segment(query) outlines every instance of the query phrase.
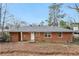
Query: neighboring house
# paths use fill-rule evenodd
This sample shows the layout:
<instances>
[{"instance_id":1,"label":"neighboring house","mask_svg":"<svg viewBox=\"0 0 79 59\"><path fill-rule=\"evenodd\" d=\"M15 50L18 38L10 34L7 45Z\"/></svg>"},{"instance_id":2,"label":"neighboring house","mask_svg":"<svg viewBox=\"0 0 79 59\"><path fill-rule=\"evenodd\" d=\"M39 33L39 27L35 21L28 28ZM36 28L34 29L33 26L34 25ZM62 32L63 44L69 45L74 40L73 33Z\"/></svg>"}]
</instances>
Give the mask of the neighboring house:
<instances>
[{"instance_id":1,"label":"neighboring house","mask_svg":"<svg viewBox=\"0 0 79 59\"><path fill-rule=\"evenodd\" d=\"M25 26L27 27L23 27L16 29L10 29L6 31L10 33L11 42L12 41L16 42L19 41L29 41L33 42L38 41L42 41L55 42L72 42L73 38L73 30L65 29L56 27L48 26Z\"/></svg>"},{"instance_id":2,"label":"neighboring house","mask_svg":"<svg viewBox=\"0 0 79 59\"><path fill-rule=\"evenodd\" d=\"M73 35L75 39L76 38L79 38L79 30L73 30L75 31Z\"/></svg>"},{"instance_id":3,"label":"neighboring house","mask_svg":"<svg viewBox=\"0 0 79 59\"><path fill-rule=\"evenodd\" d=\"M74 30L79 30L79 23L72 23L71 26L73 29Z\"/></svg>"},{"instance_id":4,"label":"neighboring house","mask_svg":"<svg viewBox=\"0 0 79 59\"><path fill-rule=\"evenodd\" d=\"M79 38L79 31L78 33L79 29L79 23L72 23L72 25L70 26L72 26L74 31L78 31L76 32L75 32L73 36L75 37L73 38Z\"/></svg>"}]
</instances>

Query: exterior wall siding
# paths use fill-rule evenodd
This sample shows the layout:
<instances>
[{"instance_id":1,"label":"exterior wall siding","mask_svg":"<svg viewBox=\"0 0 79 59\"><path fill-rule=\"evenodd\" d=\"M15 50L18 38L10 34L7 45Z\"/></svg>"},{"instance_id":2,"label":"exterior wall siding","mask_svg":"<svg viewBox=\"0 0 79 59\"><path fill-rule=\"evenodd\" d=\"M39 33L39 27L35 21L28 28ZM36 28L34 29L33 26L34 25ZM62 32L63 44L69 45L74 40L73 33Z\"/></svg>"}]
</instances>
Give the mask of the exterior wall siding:
<instances>
[{"instance_id":1,"label":"exterior wall siding","mask_svg":"<svg viewBox=\"0 0 79 59\"><path fill-rule=\"evenodd\" d=\"M22 35L23 41L27 41L31 39L31 33L27 32L22 32Z\"/></svg>"},{"instance_id":2,"label":"exterior wall siding","mask_svg":"<svg viewBox=\"0 0 79 59\"><path fill-rule=\"evenodd\" d=\"M41 41L54 42L72 42L73 36L73 34L69 32L66 32L62 33L62 37L60 38L56 32L52 32L51 34L51 38L47 38L44 36L44 32L35 32L35 41ZM9 33L11 34L11 41L20 41L20 33L14 32ZM23 41L30 41L31 39L31 33L29 32L22 32Z\"/></svg>"},{"instance_id":3,"label":"exterior wall siding","mask_svg":"<svg viewBox=\"0 0 79 59\"><path fill-rule=\"evenodd\" d=\"M63 40L67 41L68 42L72 42L73 37L73 33L65 32L63 35Z\"/></svg>"},{"instance_id":4,"label":"exterior wall siding","mask_svg":"<svg viewBox=\"0 0 79 59\"><path fill-rule=\"evenodd\" d=\"M20 40L20 33L18 32L10 32L10 37L12 42L16 42Z\"/></svg>"},{"instance_id":5,"label":"exterior wall siding","mask_svg":"<svg viewBox=\"0 0 79 59\"><path fill-rule=\"evenodd\" d=\"M52 42L72 42L73 36L73 34L69 32L64 32L62 33L62 37L59 37L55 31L53 34L52 32Z\"/></svg>"},{"instance_id":6,"label":"exterior wall siding","mask_svg":"<svg viewBox=\"0 0 79 59\"><path fill-rule=\"evenodd\" d=\"M36 32L35 35L35 40L38 41L44 41L43 37L44 38L43 32Z\"/></svg>"},{"instance_id":7,"label":"exterior wall siding","mask_svg":"<svg viewBox=\"0 0 79 59\"><path fill-rule=\"evenodd\" d=\"M54 42L72 42L73 36L74 35L70 32L64 32L62 33L62 37L59 37L57 33L58 32L53 32L52 31L51 36L52 37L48 38L45 37L43 32L38 33L40 32L36 33L35 37L36 41L41 41Z\"/></svg>"}]
</instances>

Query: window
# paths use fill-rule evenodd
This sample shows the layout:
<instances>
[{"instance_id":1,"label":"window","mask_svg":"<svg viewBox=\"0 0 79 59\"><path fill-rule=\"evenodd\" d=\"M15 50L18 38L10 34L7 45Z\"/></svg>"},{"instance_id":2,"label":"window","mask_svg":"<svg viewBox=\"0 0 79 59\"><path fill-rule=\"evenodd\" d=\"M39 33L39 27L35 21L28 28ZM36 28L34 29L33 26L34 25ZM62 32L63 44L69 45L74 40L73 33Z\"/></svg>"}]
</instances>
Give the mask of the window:
<instances>
[{"instance_id":1,"label":"window","mask_svg":"<svg viewBox=\"0 0 79 59\"><path fill-rule=\"evenodd\" d=\"M50 38L51 37L51 33L49 32L47 32L43 35L47 38Z\"/></svg>"},{"instance_id":2,"label":"window","mask_svg":"<svg viewBox=\"0 0 79 59\"><path fill-rule=\"evenodd\" d=\"M59 32L57 33L59 37L62 37L62 32Z\"/></svg>"}]
</instances>

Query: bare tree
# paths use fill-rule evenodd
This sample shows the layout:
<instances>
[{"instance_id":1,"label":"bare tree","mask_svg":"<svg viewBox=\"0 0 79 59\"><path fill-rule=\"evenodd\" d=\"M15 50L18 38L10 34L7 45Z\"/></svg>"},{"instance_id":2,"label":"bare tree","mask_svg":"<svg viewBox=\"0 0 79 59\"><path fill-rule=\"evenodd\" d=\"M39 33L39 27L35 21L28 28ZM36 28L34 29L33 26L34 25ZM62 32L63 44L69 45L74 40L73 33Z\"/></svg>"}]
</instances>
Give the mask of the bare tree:
<instances>
[{"instance_id":1,"label":"bare tree","mask_svg":"<svg viewBox=\"0 0 79 59\"><path fill-rule=\"evenodd\" d=\"M67 6L71 9L72 9L76 10L79 14L79 7L75 2L74 6Z\"/></svg>"},{"instance_id":2,"label":"bare tree","mask_svg":"<svg viewBox=\"0 0 79 59\"><path fill-rule=\"evenodd\" d=\"M3 14L3 18L2 27L2 37L4 34L4 27L6 16L6 14L7 4L5 4L5 9Z\"/></svg>"},{"instance_id":3,"label":"bare tree","mask_svg":"<svg viewBox=\"0 0 79 59\"><path fill-rule=\"evenodd\" d=\"M1 16L2 12L2 2L0 5L0 28L1 26L1 20L2 14Z\"/></svg>"},{"instance_id":4,"label":"bare tree","mask_svg":"<svg viewBox=\"0 0 79 59\"><path fill-rule=\"evenodd\" d=\"M78 14L77 16L79 20L79 5L79 4L75 3L74 6L68 6L68 8L75 10ZM76 23L76 18L71 17L74 19L72 19L73 21L73 25L77 24ZM79 27L79 24L78 25ZM71 26L72 26L72 25L71 24Z\"/></svg>"},{"instance_id":5,"label":"bare tree","mask_svg":"<svg viewBox=\"0 0 79 59\"><path fill-rule=\"evenodd\" d=\"M27 22L23 21L22 22L19 18L18 20L14 15L12 15L8 18L10 18L10 20L6 22L6 26L10 28L13 28L18 29L23 26L26 26L27 24ZM18 22L17 23L17 21L18 21Z\"/></svg>"}]
</instances>

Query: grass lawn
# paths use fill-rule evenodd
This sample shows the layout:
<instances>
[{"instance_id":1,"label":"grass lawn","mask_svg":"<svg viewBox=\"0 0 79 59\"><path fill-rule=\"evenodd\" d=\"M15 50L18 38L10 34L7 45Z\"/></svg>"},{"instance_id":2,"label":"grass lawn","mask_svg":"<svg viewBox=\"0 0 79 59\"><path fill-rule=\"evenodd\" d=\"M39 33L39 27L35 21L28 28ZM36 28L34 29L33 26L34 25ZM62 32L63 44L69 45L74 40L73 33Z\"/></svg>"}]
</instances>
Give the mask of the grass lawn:
<instances>
[{"instance_id":1,"label":"grass lawn","mask_svg":"<svg viewBox=\"0 0 79 59\"><path fill-rule=\"evenodd\" d=\"M10 55L14 56L12 55L16 56L15 55L19 56L20 55L24 56L31 55L36 55L34 56L39 55L79 55L79 45L75 44L68 44L58 43L54 43L40 42L36 43L22 42L11 42L7 43L0 43L0 55Z\"/></svg>"}]
</instances>

